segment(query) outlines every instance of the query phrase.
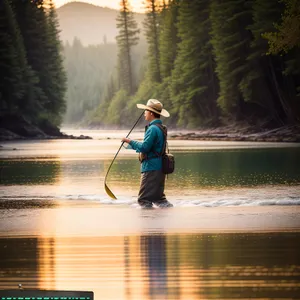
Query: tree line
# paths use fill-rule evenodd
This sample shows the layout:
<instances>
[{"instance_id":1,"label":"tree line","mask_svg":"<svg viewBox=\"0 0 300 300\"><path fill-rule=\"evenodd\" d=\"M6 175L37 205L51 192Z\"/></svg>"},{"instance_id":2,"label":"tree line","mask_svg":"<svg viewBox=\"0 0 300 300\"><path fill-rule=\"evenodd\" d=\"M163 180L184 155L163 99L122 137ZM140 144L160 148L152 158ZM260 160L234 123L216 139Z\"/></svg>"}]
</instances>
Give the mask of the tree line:
<instances>
[{"instance_id":1,"label":"tree line","mask_svg":"<svg viewBox=\"0 0 300 300\"><path fill-rule=\"evenodd\" d=\"M66 74L63 65L62 48L59 38L59 26L55 8L52 0L0 0L0 72L1 76L0 83L0 112L1 116L11 114L24 116L31 122L36 124L49 123L53 125L60 125L65 111Z\"/></svg>"},{"instance_id":2,"label":"tree line","mask_svg":"<svg viewBox=\"0 0 300 300\"><path fill-rule=\"evenodd\" d=\"M73 43L64 43L63 53L65 58L64 64L67 75L66 112L64 118L64 123L69 124L79 124L89 119L91 113L101 102L107 92L107 87L110 84L109 79L115 71L116 56L117 50L116 44L106 44L83 46L79 38L74 38Z\"/></svg>"},{"instance_id":3,"label":"tree line","mask_svg":"<svg viewBox=\"0 0 300 300\"><path fill-rule=\"evenodd\" d=\"M138 41L139 33L130 8L130 0L121 0L117 25L119 32L117 39L117 47L118 55L116 76L111 78L110 92L98 107L90 116L89 123L102 125L107 124L128 125L132 123L132 118L137 117L139 113L135 107L136 103L145 102L150 98L156 98L162 101L171 114L167 122L175 127L188 128L217 125L228 122L245 121L252 125L279 126L298 123L300 119L300 53L299 49L300 23L300 10L296 0L275 1L271 0L240 0L236 1L212 0L196 0L192 1L180 0L165 1L153 0L146 0L146 17L143 29L146 37L148 50L143 70L136 77L131 70L133 63L132 48Z\"/></svg>"},{"instance_id":4,"label":"tree line","mask_svg":"<svg viewBox=\"0 0 300 300\"><path fill-rule=\"evenodd\" d=\"M0 0L0 75L0 116L7 113L21 114L37 124L47 121L59 126L62 121L66 123L101 126L128 126L141 113L136 108L136 103L145 103L150 98L158 98L172 115L165 121L171 126L183 128L196 128L200 126L216 126L224 123L244 121L254 125L279 126L300 123L300 9L297 0L239 0L235 1L223 0L145 0L146 13L143 28L138 27L133 15L129 0L122 0L116 24L118 32L115 44L106 43L84 47L76 37L72 44L66 43L62 45L59 39L59 25L52 0Z\"/></svg>"}]
</instances>

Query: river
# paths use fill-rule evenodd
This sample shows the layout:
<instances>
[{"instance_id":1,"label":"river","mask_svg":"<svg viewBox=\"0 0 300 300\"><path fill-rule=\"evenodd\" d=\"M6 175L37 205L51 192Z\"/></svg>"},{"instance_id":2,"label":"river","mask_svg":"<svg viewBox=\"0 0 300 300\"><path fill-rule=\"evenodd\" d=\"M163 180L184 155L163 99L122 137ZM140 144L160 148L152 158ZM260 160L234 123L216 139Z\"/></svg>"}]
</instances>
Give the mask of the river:
<instances>
[{"instance_id":1,"label":"river","mask_svg":"<svg viewBox=\"0 0 300 300\"><path fill-rule=\"evenodd\" d=\"M0 150L0 288L16 288L20 282L25 288L93 290L96 300L105 299L256 299L268 298L285 299L300 299L300 261L297 249L300 241L299 205L300 201L300 144L169 140L169 147L176 160L176 171L166 179L166 196L175 208L164 210L142 211L136 203L139 185L139 165L136 152L122 148L107 178L107 185L119 199L111 200L104 191L104 179L108 168L120 144L121 137L126 136L126 131L92 131L64 130L68 134L93 136L92 140L44 140L2 142ZM130 136L140 140L144 134L137 130Z\"/></svg>"}]
</instances>

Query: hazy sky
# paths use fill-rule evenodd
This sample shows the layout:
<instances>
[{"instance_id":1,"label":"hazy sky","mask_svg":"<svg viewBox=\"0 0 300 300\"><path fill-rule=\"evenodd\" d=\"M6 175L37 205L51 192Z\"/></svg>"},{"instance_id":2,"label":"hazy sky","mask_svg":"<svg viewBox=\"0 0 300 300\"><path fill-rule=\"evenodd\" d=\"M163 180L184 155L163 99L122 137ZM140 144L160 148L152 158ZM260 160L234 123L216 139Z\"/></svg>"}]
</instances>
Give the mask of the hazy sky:
<instances>
[{"instance_id":1,"label":"hazy sky","mask_svg":"<svg viewBox=\"0 0 300 300\"><path fill-rule=\"evenodd\" d=\"M119 6L120 0L78 0L78 2L85 2L104 7L108 7L112 8L119 9L120 5ZM137 11L142 12L143 10L143 0L130 0L130 3L134 11ZM66 3L71 2L73 1L71 0L54 0L56 7L58 7Z\"/></svg>"}]
</instances>

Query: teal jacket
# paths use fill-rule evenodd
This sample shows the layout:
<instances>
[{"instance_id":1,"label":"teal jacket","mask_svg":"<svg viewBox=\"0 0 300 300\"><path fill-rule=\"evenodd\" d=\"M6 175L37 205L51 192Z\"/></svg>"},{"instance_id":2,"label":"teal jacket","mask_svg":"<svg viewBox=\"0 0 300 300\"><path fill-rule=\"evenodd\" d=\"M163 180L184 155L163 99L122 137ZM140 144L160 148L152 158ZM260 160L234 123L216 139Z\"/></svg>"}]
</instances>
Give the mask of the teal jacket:
<instances>
[{"instance_id":1,"label":"teal jacket","mask_svg":"<svg viewBox=\"0 0 300 300\"><path fill-rule=\"evenodd\" d=\"M141 173L156 170L162 170L162 160L161 156L158 157L156 153L161 154L164 143L164 136L162 131L159 127L154 125L156 123L162 124L162 121L159 119L154 119L149 125L145 133L143 142L140 142L133 140L130 141L130 146L138 153L143 153L147 154L147 159L141 163Z\"/></svg>"}]
</instances>

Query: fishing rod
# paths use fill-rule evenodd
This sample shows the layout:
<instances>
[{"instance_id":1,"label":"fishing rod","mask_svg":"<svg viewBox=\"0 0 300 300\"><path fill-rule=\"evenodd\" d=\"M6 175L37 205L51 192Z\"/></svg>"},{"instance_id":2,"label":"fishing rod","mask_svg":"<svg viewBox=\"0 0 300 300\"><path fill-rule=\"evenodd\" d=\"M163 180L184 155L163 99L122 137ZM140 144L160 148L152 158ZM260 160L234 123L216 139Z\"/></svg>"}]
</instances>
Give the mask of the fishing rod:
<instances>
[{"instance_id":1,"label":"fishing rod","mask_svg":"<svg viewBox=\"0 0 300 300\"><path fill-rule=\"evenodd\" d=\"M108 175L109 172L116 158L124 143L125 142L122 142L120 147L119 148L112 161L109 167L105 177L104 184L105 190L106 192L111 198L116 200L117 198L107 185L106 182ZM126 138L128 138L128 137L141 118L144 114L144 110L133 126L127 135Z\"/></svg>"}]
</instances>

